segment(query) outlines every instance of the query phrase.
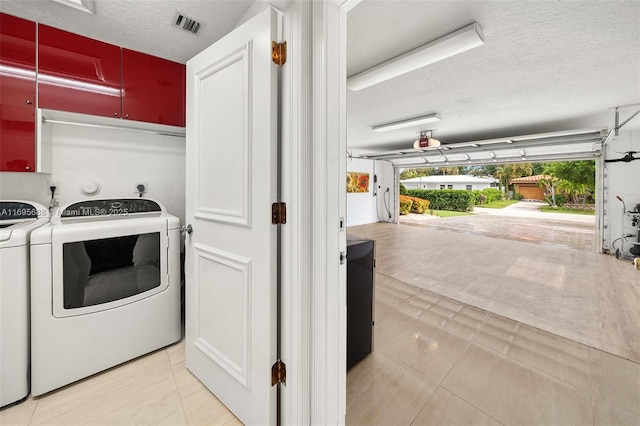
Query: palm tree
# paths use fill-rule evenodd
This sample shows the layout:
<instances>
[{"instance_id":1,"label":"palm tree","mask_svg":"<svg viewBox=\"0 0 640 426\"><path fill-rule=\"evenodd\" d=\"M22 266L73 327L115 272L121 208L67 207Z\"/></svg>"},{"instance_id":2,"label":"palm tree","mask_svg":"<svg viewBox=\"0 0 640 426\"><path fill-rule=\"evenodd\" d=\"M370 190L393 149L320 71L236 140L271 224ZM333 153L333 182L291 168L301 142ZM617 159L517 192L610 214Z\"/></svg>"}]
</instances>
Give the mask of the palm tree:
<instances>
[{"instance_id":1,"label":"palm tree","mask_svg":"<svg viewBox=\"0 0 640 426\"><path fill-rule=\"evenodd\" d=\"M533 165L530 163L519 163L515 164L508 164L501 166L497 167L495 176L500 180L502 186L508 191L510 187L510 180L521 177L527 176L531 176L533 171Z\"/></svg>"},{"instance_id":2,"label":"palm tree","mask_svg":"<svg viewBox=\"0 0 640 426\"><path fill-rule=\"evenodd\" d=\"M586 203L586 198L591 192L591 188L586 184L582 183L578 183L566 180L559 180L558 185L558 189L564 193L571 201L571 203L576 204L580 203L580 198L582 198L582 204Z\"/></svg>"},{"instance_id":3,"label":"palm tree","mask_svg":"<svg viewBox=\"0 0 640 426\"><path fill-rule=\"evenodd\" d=\"M545 194L550 194L552 203L551 204L553 208L557 208L556 200L555 196L556 192L556 187L558 179L553 177L549 175L545 175L542 179L539 180L538 185L545 187Z\"/></svg>"}]
</instances>

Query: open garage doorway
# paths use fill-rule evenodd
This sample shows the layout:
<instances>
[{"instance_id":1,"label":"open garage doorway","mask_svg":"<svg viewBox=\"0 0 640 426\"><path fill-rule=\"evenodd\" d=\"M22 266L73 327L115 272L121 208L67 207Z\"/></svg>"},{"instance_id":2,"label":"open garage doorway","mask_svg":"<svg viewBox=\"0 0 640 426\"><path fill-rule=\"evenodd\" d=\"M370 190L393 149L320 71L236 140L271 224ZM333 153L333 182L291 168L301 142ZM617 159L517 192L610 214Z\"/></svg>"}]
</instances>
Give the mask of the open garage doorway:
<instances>
[{"instance_id":1,"label":"open garage doorway","mask_svg":"<svg viewBox=\"0 0 640 426\"><path fill-rule=\"evenodd\" d=\"M412 202L411 207L400 208L399 223L417 226L425 226L497 238L524 241L537 244L591 252L595 252L597 247L597 225L595 197L598 192L596 185L596 168L594 160L508 164L500 166L486 165L473 165L438 168L404 169L399 172L400 203ZM466 205L459 203L447 205L442 199L445 193L431 191L467 191L469 200ZM425 210L413 206L414 198L429 199L430 193L438 200Z\"/></svg>"},{"instance_id":2,"label":"open garage doorway","mask_svg":"<svg viewBox=\"0 0 640 426\"><path fill-rule=\"evenodd\" d=\"M478 205L474 216L440 217L422 215L424 223L406 223L401 215L398 223L381 222L347 228L350 235L376 240L375 325L374 352L347 373L347 425L390 421L396 424L506 424L530 421L541 424L563 424L565 416L582 416L585 424L615 424L621 422L610 412L600 418L598 386L585 385L600 382L602 368L618 368L635 377L640 373L640 354L638 300L636 270L622 266L614 256L603 256L597 249L597 216L542 212L538 209L547 202L528 198L497 210ZM556 204L575 204L575 200L562 200L558 187ZM613 407L622 405L624 395L611 398ZM625 380L612 379L611 385L624 387ZM447 191L449 183L439 184L435 191ZM566 398L543 398L546 392ZM595 197L601 196L602 188L593 188ZM519 192L513 185L512 198ZM400 174L398 169L397 180L399 193Z\"/></svg>"}]
</instances>

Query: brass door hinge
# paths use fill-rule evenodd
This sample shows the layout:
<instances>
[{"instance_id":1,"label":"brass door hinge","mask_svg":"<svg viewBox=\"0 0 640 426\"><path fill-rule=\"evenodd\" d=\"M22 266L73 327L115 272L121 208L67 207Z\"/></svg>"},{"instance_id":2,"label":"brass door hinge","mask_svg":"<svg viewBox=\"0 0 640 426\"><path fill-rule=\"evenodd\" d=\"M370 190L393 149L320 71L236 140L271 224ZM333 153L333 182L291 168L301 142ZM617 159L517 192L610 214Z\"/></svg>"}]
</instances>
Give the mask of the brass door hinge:
<instances>
[{"instance_id":1,"label":"brass door hinge","mask_svg":"<svg viewBox=\"0 0 640 426\"><path fill-rule=\"evenodd\" d=\"M276 225L279 224L286 224L286 203L282 202L277 202L272 204L272 224Z\"/></svg>"},{"instance_id":2,"label":"brass door hinge","mask_svg":"<svg viewBox=\"0 0 640 426\"><path fill-rule=\"evenodd\" d=\"M280 360L273 364L271 373L272 377L272 386L275 386L277 384L286 384L286 367L285 363Z\"/></svg>"},{"instance_id":3,"label":"brass door hinge","mask_svg":"<svg viewBox=\"0 0 640 426\"><path fill-rule=\"evenodd\" d=\"M278 43L272 40L272 59L274 63L280 66L284 65L286 63L287 55L287 42Z\"/></svg>"}]
</instances>

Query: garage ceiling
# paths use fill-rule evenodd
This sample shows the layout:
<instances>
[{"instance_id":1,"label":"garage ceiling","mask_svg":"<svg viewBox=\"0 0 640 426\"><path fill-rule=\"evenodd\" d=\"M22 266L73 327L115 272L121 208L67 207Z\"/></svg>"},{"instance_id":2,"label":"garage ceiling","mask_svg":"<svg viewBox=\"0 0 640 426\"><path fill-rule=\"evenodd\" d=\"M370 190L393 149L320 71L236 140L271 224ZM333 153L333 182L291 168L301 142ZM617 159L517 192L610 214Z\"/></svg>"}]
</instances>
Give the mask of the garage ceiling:
<instances>
[{"instance_id":1,"label":"garage ceiling","mask_svg":"<svg viewBox=\"0 0 640 426\"><path fill-rule=\"evenodd\" d=\"M352 155L409 150L419 131L432 129L443 145L506 138L520 143L517 136L581 129L599 130L613 126L614 108L619 106L622 120L640 107L640 1L450 1L414 0L392 1L363 0L348 15L347 75L356 74L476 21L484 33L485 45L357 92L348 91L347 103L348 115L347 130L349 151ZM269 3L281 9L287 8L287 0L252 1L192 0L79 0L93 4L95 14L89 14L51 0L0 0L0 9L4 12L125 47L183 63L230 31L250 13L250 9ZM439 113L443 120L435 124L412 127L384 133L374 133L370 127L431 113ZM197 36L170 25L177 10L204 23ZM628 123L625 129L640 129L640 116Z\"/></svg>"},{"instance_id":2,"label":"garage ceiling","mask_svg":"<svg viewBox=\"0 0 640 426\"><path fill-rule=\"evenodd\" d=\"M614 108L620 106L621 121L640 107L640 2L636 1L370 1L364 0L348 15L348 75L351 76L476 21L484 32L484 45L357 92L348 91L348 145L350 154L393 160L396 164L409 165L444 162L460 164L479 158L488 162L493 151L497 157L519 159L554 153L568 157L581 154L588 158L599 151L596 134L614 125ZM373 132L371 127L433 113L440 114L442 120L436 123L382 133ZM435 129L435 137L452 150L435 149L414 153L411 147L420 130ZM591 128L592 132L579 131L569 140L546 134ZM628 123L625 129L640 128L640 116ZM489 146L469 147L468 143L487 141ZM533 139L547 140L535 148L529 146ZM497 142L506 139L514 142L511 147ZM576 143L587 133L586 143ZM523 135L539 135L534 137L518 138Z\"/></svg>"}]
</instances>

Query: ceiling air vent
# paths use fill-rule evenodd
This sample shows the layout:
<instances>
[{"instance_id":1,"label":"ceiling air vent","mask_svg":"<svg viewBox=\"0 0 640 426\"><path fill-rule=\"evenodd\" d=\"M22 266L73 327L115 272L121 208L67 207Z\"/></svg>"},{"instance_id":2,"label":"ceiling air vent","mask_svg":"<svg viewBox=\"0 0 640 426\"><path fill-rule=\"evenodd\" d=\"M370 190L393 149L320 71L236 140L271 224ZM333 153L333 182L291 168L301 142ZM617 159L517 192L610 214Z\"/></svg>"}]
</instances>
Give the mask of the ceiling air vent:
<instances>
[{"instance_id":1,"label":"ceiling air vent","mask_svg":"<svg viewBox=\"0 0 640 426\"><path fill-rule=\"evenodd\" d=\"M172 24L174 26L182 29L191 33L196 34L205 26L205 23L199 22L192 18L187 16L180 12L176 12L173 19Z\"/></svg>"}]
</instances>

